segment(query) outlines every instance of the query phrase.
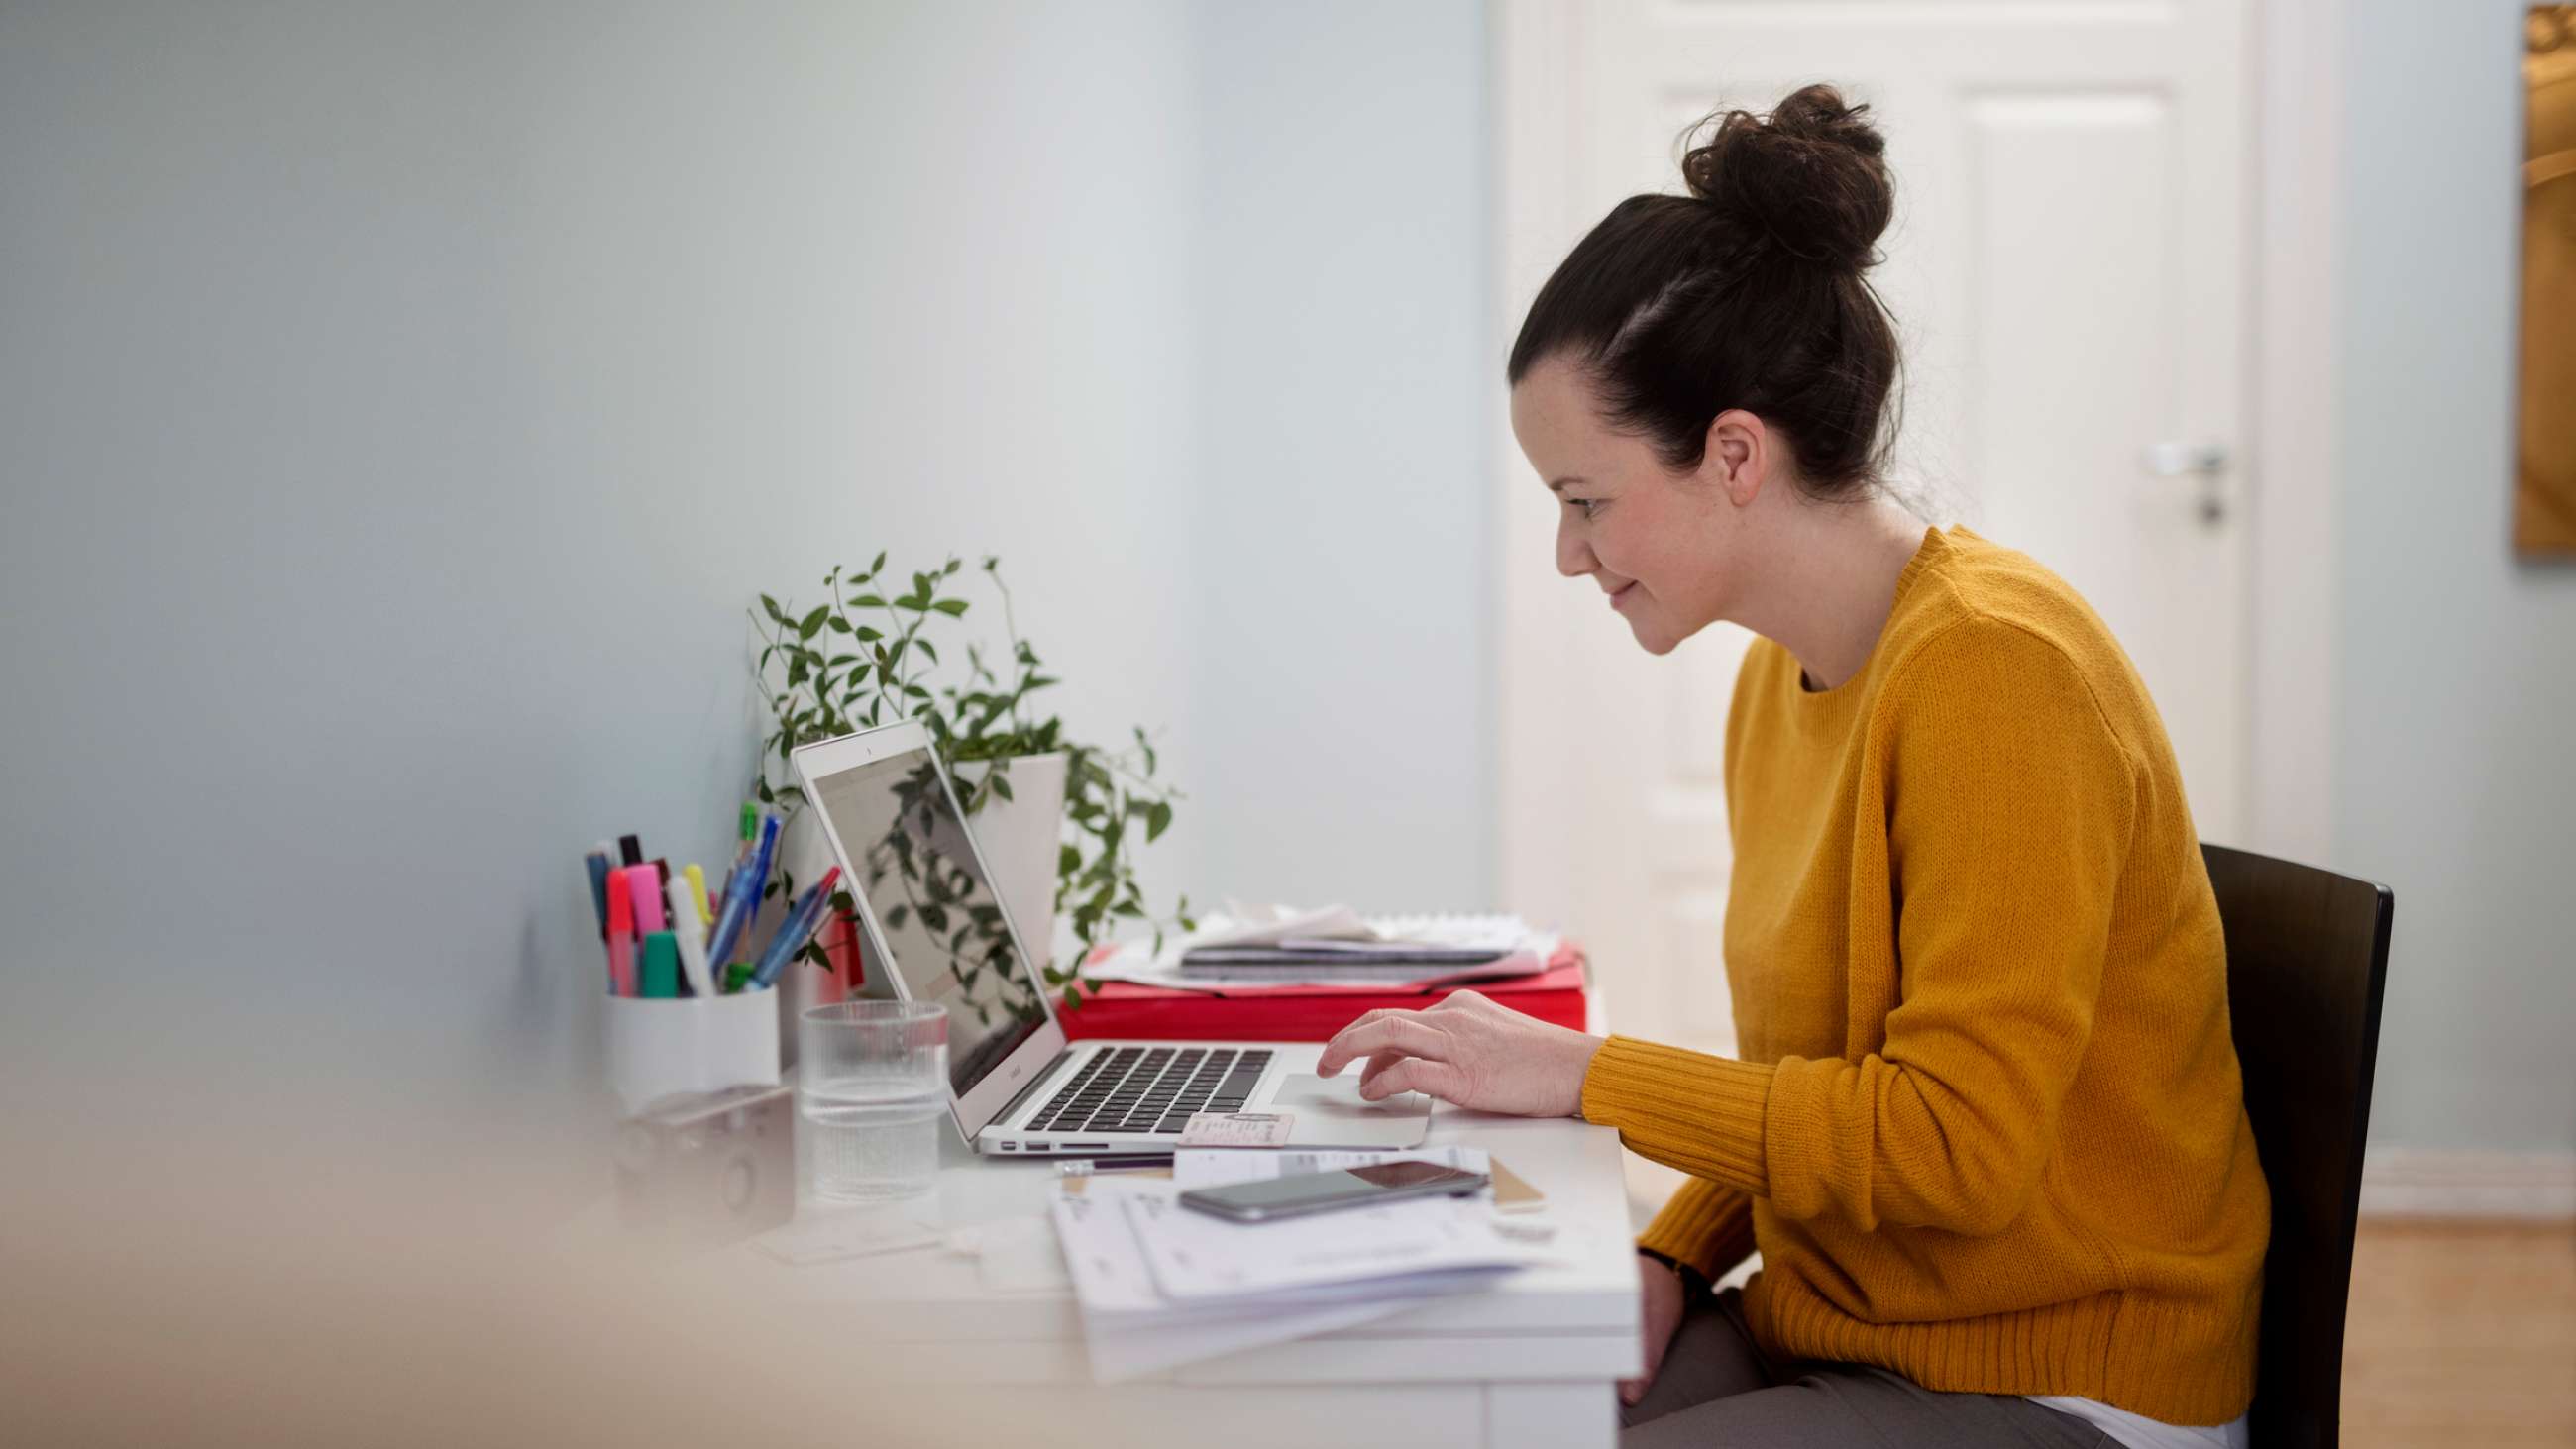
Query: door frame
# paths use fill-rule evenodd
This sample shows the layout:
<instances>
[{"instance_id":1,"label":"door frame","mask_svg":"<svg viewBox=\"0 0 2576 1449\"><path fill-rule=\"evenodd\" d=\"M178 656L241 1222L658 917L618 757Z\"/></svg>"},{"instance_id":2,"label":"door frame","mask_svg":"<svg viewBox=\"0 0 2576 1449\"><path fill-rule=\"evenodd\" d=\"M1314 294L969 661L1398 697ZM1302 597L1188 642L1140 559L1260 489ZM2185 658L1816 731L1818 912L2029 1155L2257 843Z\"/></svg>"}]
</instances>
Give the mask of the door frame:
<instances>
[{"instance_id":1,"label":"door frame","mask_svg":"<svg viewBox=\"0 0 2576 1449\"><path fill-rule=\"evenodd\" d=\"M2327 862L2334 832L2332 735L2337 634L2334 499L2336 421L2335 300L2340 234L2344 21L2338 0L2247 0L2255 93L2244 99L2258 150L2248 177L2247 455L2241 496L2248 497L2245 755L2247 848L2295 859ZM1497 650L1497 898L1528 915L1573 927L1570 884L1584 867L1567 824L1568 762L1584 758L1559 707L1565 658L1577 645L1543 597L1564 582L1540 571L1554 527L1528 497L1533 487L1502 408L1495 411L1498 610L1507 647ZM1578 92L1583 35L1560 0L1495 0L1490 63L1496 117L1494 335L1504 346L1519 330L1514 298L1553 267L1572 192L1568 135L1584 98Z\"/></svg>"}]
</instances>

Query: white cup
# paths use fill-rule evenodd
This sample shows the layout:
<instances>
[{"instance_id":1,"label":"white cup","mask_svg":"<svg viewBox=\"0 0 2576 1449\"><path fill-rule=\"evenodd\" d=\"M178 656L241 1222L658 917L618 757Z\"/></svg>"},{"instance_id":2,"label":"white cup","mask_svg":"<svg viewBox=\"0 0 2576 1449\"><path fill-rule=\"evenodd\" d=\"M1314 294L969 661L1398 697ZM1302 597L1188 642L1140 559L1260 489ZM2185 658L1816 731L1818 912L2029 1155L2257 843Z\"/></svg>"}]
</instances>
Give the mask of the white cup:
<instances>
[{"instance_id":1,"label":"white cup","mask_svg":"<svg viewBox=\"0 0 2576 1449\"><path fill-rule=\"evenodd\" d=\"M704 998L605 998L609 1080L628 1115L636 1115L663 1097L743 1085L777 1085L780 1081L780 1036L775 992L766 989Z\"/></svg>"}]
</instances>

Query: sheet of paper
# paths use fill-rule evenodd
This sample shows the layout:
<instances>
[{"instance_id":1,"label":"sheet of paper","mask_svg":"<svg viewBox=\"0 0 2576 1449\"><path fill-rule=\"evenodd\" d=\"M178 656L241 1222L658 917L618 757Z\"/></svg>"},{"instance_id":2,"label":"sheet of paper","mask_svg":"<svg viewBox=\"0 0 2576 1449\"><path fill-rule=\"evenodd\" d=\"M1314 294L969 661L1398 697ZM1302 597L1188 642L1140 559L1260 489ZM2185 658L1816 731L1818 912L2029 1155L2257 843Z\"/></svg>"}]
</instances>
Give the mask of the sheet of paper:
<instances>
[{"instance_id":1,"label":"sheet of paper","mask_svg":"<svg viewBox=\"0 0 2576 1449\"><path fill-rule=\"evenodd\" d=\"M1181 1147L1249 1149L1282 1147L1290 1141L1297 1115L1292 1112L1230 1113L1195 1113L1184 1127L1179 1140Z\"/></svg>"},{"instance_id":2,"label":"sheet of paper","mask_svg":"<svg viewBox=\"0 0 2576 1449\"><path fill-rule=\"evenodd\" d=\"M1510 1214L1524 1214L1544 1211L1547 1205L1544 1195L1501 1162L1495 1160L1490 1167L1495 1205L1498 1211Z\"/></svg>"},{"instance_id":3,"label":"sheet of paper","mask_svg":"<svg viewBox=\"0 0 2576 1449\"><path fill-rule=\"evenodd\" d=\"M1138 1181L1121 1176L1068 1179L1060 1184L1050 1214L1084 1320L1086 1346L1094 1380L1115 1383L1214 1357L1339 1329L1389 1315L1430 1293L1467 1291L1489 1280L1489 1275L1424 1275L1394 1286L1365 1283L1340 1284L1243 1301L1178 1303L1156 1289L1122 1204L1136 1197L1168 1196L1175 1190L1169 1179Z\"/></svg>"},{"instance_id":4,"label":"sheet of paper","mask_svg":"<svg viewBox=\"0 0 2576 1449\"><path fill-rule=\"evenodd\" d=\"M1362 918L1341 905L1302 911L1282 906L1229 906L1228 912L1202 917L1198 932L1166 937L1159 953L1148 939L1131 940L1088 960L1083 974L1095 980L1122 980L1157 986L1207 990L1232 985L1286 983L1300 978L1274 970L1238 980L1232 971L1215 980L1182 975L1182 954L1200 946L1271 944L1290 938L1340 938L1358 941L1404 941L1438 946L1488 947L1513 953L1509 962L1451 972L1488 977L1537 971L1557 951L1558 937L1533 930L1523 918L1503 915L1420 915ZM1440 976L1439 968L1426 968L1426 976Z\"/></svg>"},{"instance_id":5,"label":"sheet of paper","mask_svg":"<svg viewBox=\"0 0 2576 1449\"><path fill-rule=\"evenodd\" d=\"M1540 1260L1532 1245L1495 1232L1489 1207L1472 1199L1416 1199L1254 1225L1233 1223L1180 1207L1175 1196L1137 1194L1122 1201L1152 1285L1168 1297L1185 1302L1273 1293L1285 1290L1429 1272L1519 1265Z\"/></svg>"},{"instance_id":6,"label":"sheet of paper","mask_svg":"<svg viewBox=\"0 0 2576 1449\"><path fill-rule=\"evenodd\" d=\"M1184 1148L1175 1154L1172 1176L1176 1185L1184 1191L1400 1161L1424 1161L1469 1171L1488 1172L1490 1157L1484 1149L1457 1145L1394 1151L1323 1149L1294 1149L1271 1152L1207 1151Z\"/></svg>"}]
</instances>

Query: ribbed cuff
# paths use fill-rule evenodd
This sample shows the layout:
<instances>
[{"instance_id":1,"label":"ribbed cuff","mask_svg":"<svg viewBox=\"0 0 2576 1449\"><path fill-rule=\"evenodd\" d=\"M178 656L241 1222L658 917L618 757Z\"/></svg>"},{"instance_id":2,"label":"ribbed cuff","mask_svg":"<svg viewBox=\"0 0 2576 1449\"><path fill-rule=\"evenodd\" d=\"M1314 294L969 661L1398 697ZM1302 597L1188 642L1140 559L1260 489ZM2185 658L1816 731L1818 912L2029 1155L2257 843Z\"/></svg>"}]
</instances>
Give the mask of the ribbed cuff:
<instances>
[{"instance_id":1,"label":"ribbed cuff","mask_svg":"<svg viewBox=\"0 0 2576 1449\"><path fill-rule=\"evenodd\" d=\"M1687 1266L1712 1283L1755 1251L1751 1199L1740 1191L1695 1179L1678 1190L1637 1241L1637 1247Z\"/></svg>"},{"instance_id":2,"label":"ribbed cuff","mask_svg":"<svg viewBox=\"0 0 2576 1449\"><path fill-rule=\"evenodd\" d=\"M1723 1058L1614 1035L1595 1053L1583 1083L1581 1105L1585 1120L1619 1128L1624 1145L1644 1156L1701 1177L1757 1195L1767 1192L1764 1152L1764 1116L1774 1070L1770 1066Z\"/></svg>"}]
</instances>

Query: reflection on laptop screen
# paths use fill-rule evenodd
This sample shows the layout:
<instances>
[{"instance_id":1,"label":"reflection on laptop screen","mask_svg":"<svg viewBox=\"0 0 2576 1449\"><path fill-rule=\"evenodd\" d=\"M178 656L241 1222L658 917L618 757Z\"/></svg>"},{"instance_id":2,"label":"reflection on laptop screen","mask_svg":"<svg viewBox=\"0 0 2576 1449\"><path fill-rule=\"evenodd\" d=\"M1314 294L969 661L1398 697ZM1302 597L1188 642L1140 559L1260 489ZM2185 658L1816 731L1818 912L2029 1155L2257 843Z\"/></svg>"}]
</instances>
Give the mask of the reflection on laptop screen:
<instances>
[{"instance_id":1,"label":"reflection on laptop screen","mask_svg":"<svg viewBox=\"0 0 2576 1449\"><path fill-rule=\"evenodd\" d=\"M928 751L914 750L816 779L813 792L849 857L846 864L883 934L883 953L912 999L946 1006L953 1090L963 1096L1048 1018L1040 990L1021 960L991 885L970 847L950 796Z\"/></svg>"}]
</instances>

